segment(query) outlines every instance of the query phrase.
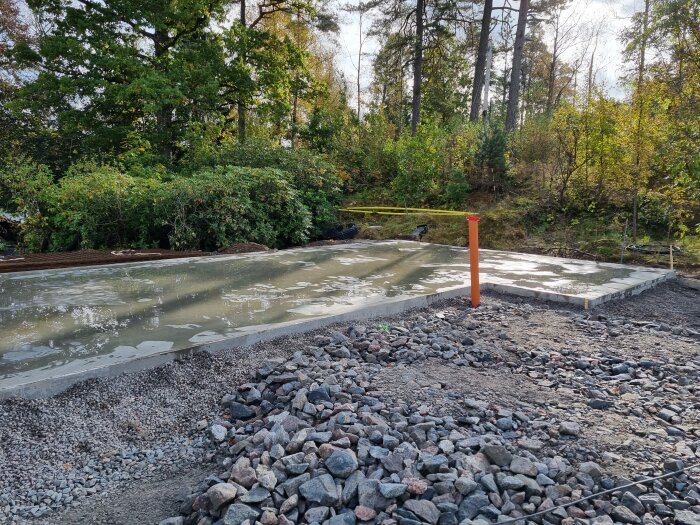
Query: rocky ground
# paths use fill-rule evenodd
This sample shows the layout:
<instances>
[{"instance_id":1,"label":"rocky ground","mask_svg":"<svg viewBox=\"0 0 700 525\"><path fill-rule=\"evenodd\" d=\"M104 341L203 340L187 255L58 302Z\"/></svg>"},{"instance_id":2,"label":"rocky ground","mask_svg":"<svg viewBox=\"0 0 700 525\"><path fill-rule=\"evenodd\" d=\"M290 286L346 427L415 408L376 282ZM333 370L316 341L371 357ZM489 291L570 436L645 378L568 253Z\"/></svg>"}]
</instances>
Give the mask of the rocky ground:
<instances>
[{"instance_id":1,"label":"rocky ground","mask_svg":"<svg viewBox=\"0 0 700 525\"><path fill-rule=\"evenodd\" d=\"M700 292L670 283L636 298L587 313L510 297L487 295L479 310L457 300L395 318L343 326L215 356L200 355L150 371L80 385L60 396L44 401L11 401L0 404L0 522L218 524L358 523L411 524L503 523L569 525L626 523L700 525L700 468L672 474L700 462ZM669 473L667 477L647 483L644 479Z\"/></svg>"}]
</instances>

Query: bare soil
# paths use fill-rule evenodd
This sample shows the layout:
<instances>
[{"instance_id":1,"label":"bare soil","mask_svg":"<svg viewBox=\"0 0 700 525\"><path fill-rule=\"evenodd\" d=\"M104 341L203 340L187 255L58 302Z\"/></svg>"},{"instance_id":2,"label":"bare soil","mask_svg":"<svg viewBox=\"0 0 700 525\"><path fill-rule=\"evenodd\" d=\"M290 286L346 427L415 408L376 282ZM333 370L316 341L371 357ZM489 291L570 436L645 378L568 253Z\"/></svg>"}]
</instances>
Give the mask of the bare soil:
<instances>
[{"instance_id":1,"label":"bare soil","mask_svg":"<svg viewBox=\"0 0 700 525\"><path fill-rule=\"evenodd\" d=\"M539 369L523 358L523 352L544 351L551 354L596 356L611 355L632 359L653 358L675 367L700 356L699 340L660 330L600 331L579 324L581 310L486 292L482 302L492 308L483 312L468 310L468 301L460 299L433 306L428 313L453 317L462 315L476 321L479 343L496 357L481 368L462 367L437 359L384 367L367 390L422 403L430 408L447 407L457 416L463 408L458 400L466 397L529 412L537 411L559 421L575 415L582 422L586 448L613 453L618 459L607 469L610 474L629 477L665 460L682 454L666 436L667 424L654 414L644 410L639 394L620 392L617 401L619 410L605 411L590 409L585 385L572 380L565 370ZM137 435L122 436L143 445L168 433L186 432L199 417L211 418L221 395L243 382L260 355L286 355L311 343L314 334L302 334L229 354L224 358L201 357L165 365L170 374L154 371L76 386L74 390L47 402L59 414L69 407L95 398L107 401L111 409L95 411L87 428L98 430L91 437L97 442L107 428L119 429L123 420L139 420L141 428ZM156 523L177 513L178 501L190 486L212 473L212 465L192 464L146 479L134 480L41 523L62 524L74 523L117 524ZM699 325L700 292L674 281L627 300L607 304L589 313L589 318L625 319L691 327ZM685 414L683 429L691 439L700 439L700 403ZM674 387L650 394L663 405L687 402ZM516 315L508 308L494 316L501 303L531 304ZM153 395L162 380L169 388L168 396ZM172 414L165 415L153 405L165 405ZM366 324L391 323L391 319L376 319ZM412 312L394 319L401 320L421 312ZM34 420L25 409L23 418ZM347 325L322 331L330 333ZM191 395L196 402L182 402ZM119 416L126 405L128 415ZM43 428L47 421L34 421ZM236 359L242 359L248 366L242 366ZM50 424L51 430L62 430Z\"/></svg>"},{"instance_id":2,"label":"bare soil","mask_svg":"<svg viewBox=\"0 0 700 525\"><path fill-rule=\"evenodd\" d=\"M208 256L220 254L234 254L267 251L271 250L266 246L252 242L235 244L218 252L188 251L181 251L161 249L143 249L89 250L82 250L70 252L35 253L0 256L0 273L7 272L15 272L56 268L64 268L121 263L191 257Z\"/></svg>"},{"instance_id":3,"label":"bare soil","mask_svg":"<svg viewBox=\"0 0 700 525\"><path fill-rule=\"evenodd\" d=\"M192 492L198 483L209 475L211 466L192 465L177 470L160 473L157 477L135 481L117 490L93 496L89 504L73 508L58 516L52 516L46 525L97 524L103 525L158 524L163 518L179 514L179 505L186 495Z\"/></svg>"}]
</instances>

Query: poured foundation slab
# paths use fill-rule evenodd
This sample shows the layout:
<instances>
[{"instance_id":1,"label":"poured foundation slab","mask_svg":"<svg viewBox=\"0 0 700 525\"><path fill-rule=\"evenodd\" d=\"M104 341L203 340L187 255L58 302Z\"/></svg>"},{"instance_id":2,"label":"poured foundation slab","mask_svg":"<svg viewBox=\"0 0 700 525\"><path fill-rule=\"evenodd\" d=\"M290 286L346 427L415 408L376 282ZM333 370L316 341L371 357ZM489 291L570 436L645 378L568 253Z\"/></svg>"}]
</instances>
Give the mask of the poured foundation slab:
<instances>
[{"instance_id":1,"label":"poured foundation slab","mask_svg":"<svg viewBox=\"0 0 700 525\"><path fill-rule=\"evenodd\" d=\"M483 288L546 300L567 303L589 309L611 300L627 297L637 294L675 276L674 272L668 270L573 259L551 257L539 255L487 250L481 250L480 255L480 271Z\"/></svg>"},{"instance_id":2,"label":"poured foundation slab","mask_svg":"<svg viewBox=\"0 0 700 525\"><path fill-rule=\"evenodd\" d=\"M81 379L115 374L156 365L195 349L213 350L243 345L351 319L391 315L438 300L468 293L468 251L461 248L402 241L368 242L254 254L205 257L71 269L60 269L0 275L0 399L11 395L48 396ZM617 265L484 250L480 258L482 287L566 302L588 307L618 296L634 293L672 276L672 272Z\"/></svg>"}]
</instances>

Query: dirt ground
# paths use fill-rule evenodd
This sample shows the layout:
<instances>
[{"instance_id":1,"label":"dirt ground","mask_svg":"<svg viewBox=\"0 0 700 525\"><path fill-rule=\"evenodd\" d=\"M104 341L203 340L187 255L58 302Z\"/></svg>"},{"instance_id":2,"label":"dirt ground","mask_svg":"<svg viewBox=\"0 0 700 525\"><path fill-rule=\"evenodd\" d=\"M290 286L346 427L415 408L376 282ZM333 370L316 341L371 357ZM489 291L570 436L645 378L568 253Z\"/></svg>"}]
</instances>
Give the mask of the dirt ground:
<instances>
[{"instance_id":1,"label":"dirt ground","mask_svg":"<svg viewBox=\"0 0 700 525\"><path fill-rule=\"evenodd\" d=\"M81 266L134 262L166 259L210 255L210 253L197 251L180 251L153 249L141 250L125 249L108 251L96 250L80 250L72 252L37 253L0 256L0 272L15 272L56 268L67 268Z\"/></svg>"},{"instance_id":2,"label":"dirt ground","mask_svg":"<svg viewBox=\"0 0 700 525\"><path fill-rule=\"evenodd\" d=\"M449 408L457 416L463 408L459 401L467 397L516 410L538 411L550 418L564 420L573 416L583 421L587 448L612 454L617 459L607 468L610 475L631 476L680 453L666 437L666 422L645 410L639 394L621 392L616 402L617 410L594 410L587 405L586 385L575 380L566 368L541 370L523 357L529 352L543 351L566 356L617 356L623 359L653 358L681 368L687 360L700 359L700 340L662 330L622 330L618 333L581 324L581 319L615 319L646 323L665 323L672 327L700 327L700 292L676 282L669 282L630 299L608 304L582 315L581 310L488 292L483 295L483 304L493 307L485 311L483 318L476 317L481 344L497 358L483 368L461 367L438 359L384 367L368 390L434 407ZM156 523L177 513L178 500L192 486L212 472L213 466L207 463L194 464L148 479L132 480L124 486L92 498L78 507L35 523L50 524L94 523L107 525ZM693 410L687 411L684 417L686 434L700 440L700 399ZM464 315L468 306L464 299L432 307L429 314ZM679 390L670 387L649 395L665 404L688 403ZM268 343L268 347L287 344L302 348L309 336L303 335ZM518 316L505 306L499 314L500 305L524 305ZM392 320L373 320L366 323L373 324Z\"/></svg>"},{"instance_id":3,"label":"dirt ground","mask_svg":"<svg viewBox=\"0 0 700 525\"><path fill-rule=\"evenodd\" d=\"M121 525L128 524L156 524L166 517L178 514L179 502L210 472L202 465L193 465L188 468L161 473L157 477L135 481L121 489L92 497L89 503L70 510L59 516L53 516L46 524L66 525L77 524Z\"/></svg>"}]
</instances>

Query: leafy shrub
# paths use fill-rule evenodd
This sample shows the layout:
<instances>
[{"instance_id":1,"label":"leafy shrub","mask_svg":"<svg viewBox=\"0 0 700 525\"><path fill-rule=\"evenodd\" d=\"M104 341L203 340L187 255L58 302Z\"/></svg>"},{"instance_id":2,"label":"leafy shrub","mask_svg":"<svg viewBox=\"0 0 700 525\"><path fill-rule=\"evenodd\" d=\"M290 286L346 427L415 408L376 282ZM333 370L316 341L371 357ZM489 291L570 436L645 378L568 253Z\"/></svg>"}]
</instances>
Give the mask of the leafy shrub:
<instances>
[{"instance_id":1,"label":"leafy shrub","mask_svg":"<svg viewBox=\"0 0 700 525\"><path fill-rule=\"evenodd\" d=\"M481 128L479 148L476 154L476 162L480 167L480 175L479 182L481 187L493 191L502 191L508 187L511 179L510 166L507 157L507 136L500 124L489 121Z\"/></svg>"},{"instance_id":2,"label":"leafy shrub","mask_svg":"<svg viewBox=\"0 0 700 525\"><path fill-rule=\"evenodd\" d=\"M241 242L252 241L276 247L282 247L302 243L308 240L308 235L311 224L311 213L300 198L299 193L293 186L289 175L279 170L224 166L200 171L189 177L179 177L162 185L157 198L156 215L168 229L168 238L172 247L178 249L203 249L210 250Z\"/></svg>"},{"instance_id":3,"label":"leafy shrub","mask_svg":"<svg viewBox=\"0 0 700 525\"><path fill-rule=\"evenodd\" d=\"M428 202L437 194L442 171L443 152L446 145L446 134L435 125L427 123L419 127L415 137L405 132L397 141L387 143L385 147L385 153L391 160L395 175L391 183L392 192L396 202L403 205L418 206Z\"/></svg>"},{"instance_id":4,"label":"leafy shrub","mask_svg":"<svg viewBox=\"0 0 700 525\"><path fill-rule=\"evenodd\" d=\"M24 221L20 227L20 235L23 247L36 251L45 248L48 243L47 229L53 202L55 198L53 181L53 177L47 166L20 159L12 161L6 161L0 164L0 211L15 213L25 217Z\"/></svg>"},{"instance_id":5,"label":"leafy shrub","mask_svg":"<svg viewBox=\"0 0 700 525\"><path fill-rule=\"evenodd\" d=\"M112 166L83 163L72 167L57 184L46 167L29 164L6 166L0 170L0 194L3 210L22 214L27 217L20 233L24 247L34 251L85 248L140 247L160 246L181 249L213 250L241 242L253 241L276 247L283 247L308 242L312 224L312 213L295 187L295 176L277 169L224 166L200 170L188 176L177 176L165 181L156 176L133 176Z\"/></svg>"},{"instance_id":6,"label":"leafy shrub","mask_svg":"<svg viewBox=\"0 0 700 525\"><path fill-rule=\"evenodd\" d=\"M471 124L458 125L453 129L440 128L436 123L429 120L418 127L415 137L406 132L396 141L389 142L384 146L385 162L394 175L391 185L394 200L397 204L418 206L426 204L437 204L461 207L466 206L467 197L471 190L471 184L467 176L474 168L474 153L478 137L478 127Z\"/></svg>"},{"instance_id":7,"label":"leafy shrub","mask_svg":"<svg viewBox=\"0 0 700 525\"><path fill-rule=\"evenodd\" d=\"M227 145L211 153L205 158L200 158L189 167L194 172L200 167L229 166L238 166L256 168L274 168L289 173L291 185L297 190L299 198L312 214L312 223L309 233L312 237L318 234L325 226L336 221L336 211L341 199L341 180L335 166L318 155L307 150L272 147L250 141L243 145Z\"/></svg>"},{"instance_id":8,"label":"leafy shrub","mask_svg":"<svg viewBox=\"0 0 700 525\"><path fill-rule=\"evenodd\" d=\"M161 183L158 179L147 179L128 175L111 166L79 165L69 169L68 174L60 180L56 189L54 207L51 218L52 234L51 248L59 250L78 247L87 248L103 248L119 246L148 245L152 236L152 195Z\"/></svg>"},{"instance_id":9,"label":"leafy shrub","mask_svg":"<svg viewBox=\"0 0 700 525\"><path fill-rule=\"evenodd\" d=\"M471 191L471 186L465 172L461 170L453 170L448 180L441 198L441 203L447 206L459 208L466 206L466 202Z\"/></svg>"}]
</instances>

